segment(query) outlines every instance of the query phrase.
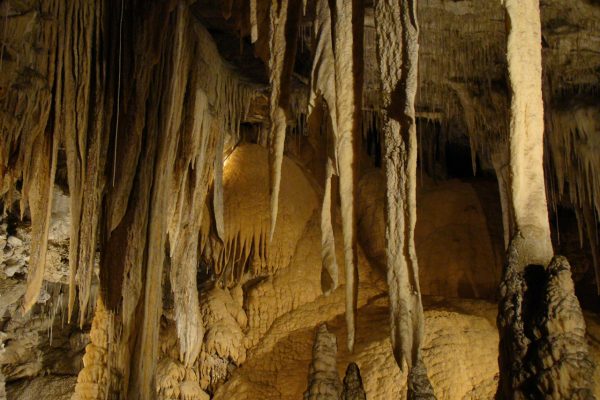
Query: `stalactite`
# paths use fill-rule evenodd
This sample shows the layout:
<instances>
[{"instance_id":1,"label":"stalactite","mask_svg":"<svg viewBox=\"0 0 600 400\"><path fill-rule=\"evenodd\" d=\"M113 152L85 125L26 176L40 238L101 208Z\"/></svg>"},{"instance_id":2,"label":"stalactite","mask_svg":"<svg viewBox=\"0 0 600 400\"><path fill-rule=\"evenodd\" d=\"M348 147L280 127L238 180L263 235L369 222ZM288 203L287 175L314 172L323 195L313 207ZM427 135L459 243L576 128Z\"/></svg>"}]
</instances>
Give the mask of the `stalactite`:
<instances>
[{"instance_id":1,"label":"stalactite","mask_svg":"<svg viewBox=\"0 0 600 400\"><path fill-rule=\"evenodd\" d=\"M250 0L249 2L250 4L249 9L250 15L249 15L251 31L251 42L254 43L257 41L258 37L258 13L257 4L258 0Z\"/></svg>"},{"instance_id":2,"label":"stalactite","mask_svg":"<svg viewBox=\"0 0 600 400\"><path fill-rule=\"evenodd\" d=\"M64 7L58 1L50 1L40 5L37 13L23 16L31 27L32 49L35 53L12 60L10 67L3 58L2 73L3 79L0 128L2 139L0 143L0 197L10 199L18 180L22 179L23 186L21 198L21 216L25 213L28 204L32 223L32 244L27 289L22 305L25 312L29 311L38 298L42 283L45 266L50 207L56 164L59 136L53 128L56 115L51 115L53 103L53 89L58 86L57 79L64 71L54 48L64 18ZM7 1L4 8L6 16L2 18L3 25L3 55L10 60L10 54L4 53L4 49L10 42L9 37L20 37L19 28L24 19L7 16L14 11ZM52 17L42 19L42 15Z\"/></svg>"},{"instance_id":3,"label":"stalactite","mask_svg":"<svg viewBox=\"0 0 600 400\"><path fill-rule=\"evenodd\" d=\"M172 166L175 158L176 138L181 124L184 96L187 84L190 52L186 39L188 18L187 7L181 3L177 8L174 25L172 53L167 55L168 67L165 72L169 78L161 107L165 118L156 126L162 133L158 138L156 159L149 220L149 246L147 254L142 324L139 328L139 353L135 356L134 380L138 393L134 398L149 399L156 362L158 357L158 337L159 319L162 313L162 274L165 257L165 246L167 227L167 219L164 210L167 209L168 190L172 175Z\"/></svg>"},{"instance_id":4,"label":"stalactite","mask_svg":"<svg viewBox=\"0 0 600 400\"><path fill-rule=\"evenodd\" d=\"M284 75L287 47L286 28L288 17L289 2L295 0L271 0L271 5L269 13L269 53L269 81L271 88L269 103L270 131L269 140L269 160L271 195L271 218L270 241L273 237L277 220L281 172L281 166L283 158L287 120L285 105L282 98L282 92L286 90L285 86L288 84Z\"/></svg>"},{"instance_id":5,"label":"stalactite","mask_svg":"<svg viewBox=\"0 0 600 400\"><path fill-rule=\"evenodd\" d=\"M539 0L520 1L514 0L503 0L507 13L508 24L507 55L512 95L511 102L511 116L509 142L510 152L511 191L517 236L513 238L519 248L518 252L523 266L530 264L547 265L553 254L550 232L543 165L543 149L544 115L542 91L541 27Z\"/></svg>"},{"instance_id":6,"label":"stalactite","mask_svg":"<svg viewBox=\"0 0 600 400\"><path fill-rule=\"evenodd\" d=\"M419 33L416 16L416 1L397 1L381 0L376 3L375 14L379 57L380 61L384 111L385 167L387 180L386 191L386 246L391 315L391 332L394 355L398 364L402 369L404 359L410 368L418 362L420 355L420 347L423 334L423 314L418 277L418 267L414 242L414 230L416 222L416 163L417 159L416 126L414 104L417 86L418 40Z\"/></svg>"},{"instance_id":7,"label":"stalactite","mask_svg":"<svg viewBox=\"0 0 600 400\"><path fill-rule=\"evenodd\" d=\"M270 181L271 189L271 217L270 240L273 240L277 219L279 203L279 191L281 179L281 165L283 157L287 124L290 119L290 114L293 108L290 104L290 84L295 61L300 14L301 0L271 0L269 11L269 55L268 60L269 80L271 91L269 98L269 138L268 136ZM297 117L302 111L294 109Z\"/></svg>"},{"instance_id":8,"label":"stalactite","mask_svg":"<svg viewBox=\"0 0 600 400\"><path fill-rule=\"evenodd\" d=\"M205 260L213 266L215 276L227 287L231 287L240 282L242 276L255 278L272 274L288 266L295 250L295 245L301 237L305 227L317 206L315 193L300 167L285 156L283 160L280 213L286 217L286 223L277 226L273 239L269 241L270 219L270 200L268 182L268 154L263 147L256 145L244 144L237 147L228 157L225 165L223 186L224 194L224 215L225 237L220 241L210 234L209 227L201 235L202 254ZM302 195L305 200L302 204L297 204L293 200Z\"/></svg>"},{"instance_id":9,"label":"stalactite","mask_svg":"<svg viewBox=\"0 0 600 400\"><path fill-rule=\"evenodd\" d=\"M514 233L514 218L512 210L512 200L510 191L508 149L505 146L492 154L492 163L497 179L502 211L502 217L505 249L508 249L512 234Z\"/></svg>"},{"instance_id":10,"label":"stalactite","mask_svg":"<svg viewBox=\"0 0 600 400\"><path fill-rule=\"evenodd\" d=\"M586 237L592 251L597 287L600 293L600 262L597 247L597 239L595 229L600 211L600 182L595 172L600 166L600 158L595 147L593 135L598 129L597 122L600 108L584 98L583 104L559 104L555 106L551 115L547 138L550 166L548 173L553 177L556 188L551 194L551 200L556 208L557 202L566 196L584 218L580 218L585 228Z\"/></svg>"},{"instance_id":11,"label":"stalactite","mask_svg":"<svg viewBox=\"0 0 600 400\"><path fill-rule=\"evenodd\" d=\"M24 196L28 200L32 223L31 255L29 261L29 267L27 279L27 288L23 300L23 308L26 313L36 303L42 287L46 261L46 256L52 201L58 149L58 138L54 135L42 133L33 144L33 157L31 169L32 176L26 181L31 185L23 188Z\"/></svg>"},{"instance_id":12,"label":"stalactite","mask_svg":"<svg viewBox=\"0 0 600 400\"><path fill-rule=\"evenodd\" d=\"M223 215L224 214L223 193L223 154L225 135L221 133L217 141L217 148L215 153L214 162L213 200L213 206L216 231L221 240L225 238Z\"/></svg>"},{"instance_id":13,"label":"stalactite","mask_svg":"<svg viewBox=\"0 0 600 400\"><path fill-rule=\"evenodd\" d=\"M176 168L174 172L173 192L178 194L176 204L178 205L170 222L169 239L172 250L170 278L175 304L175 318L180 346L181 359L186 367L194 364L199 354L204 333L202 327L200 314L196 276L199 262L199 238L208 188L211 172L209 160L215 157L214 142L215 121L210 114L205 93L198 88L193 97L189 99L187 107L189 117L180 139ZM194 88L195 78L190 86Z\"/></svg>"},{"instance_id":14,"label":"stalactite","mask_svg":"<svg viewBox=\"0 0 600 400\"><path fill-rule=\"evenodd\" d=\"M338 137L336 141L336 148L339 179L339 185L344 246L346 305L346 322L348 329L347 345L350 350L354 348L358 275L356 249L356 218L354 206L355 196L355 175L354 142L358 132L362 93L362 36L364 21L362 1L348 1L336 0L335 9L332 13L333 17L334 58L336 101L335 108L337 125L336 132Z\"/></svg>"},{"instance_id":15,"label":"stalactite","mask_svg":"<svg viewBox=\"0 0 600 400\"><path fill-rule=\"evenodd\" d=\"M323 266L331 282L330 286L325 288L324 293L329 294L338 287L339 279L339 273L335 250L335 245L332 222L331 215L331 194L332 188L333 166L331 160L328 160L326 168L326 174L324 192L321 213L321 248Z\"/></svg>"},{"instance_id":16,"label":"stalactite","mask_svg":"<svg viewBox=\"0 0 600 400\"><path fill-rule=\"evenodd\" d=\"M104 91L100 90L104 77L104 68L92 64L92 59L103 57L102 48L103 1L93 5L83 2L71 2L68 6L68 18L65 24L68 28L64 30L60 43L67 49L74 47L82 50L78 52L62 51L66 71L73 71L74 79L64 79L58 102L57 108L62 110L57 122L57 128L63 132L67 158L67 166L71 206L71 234L69 258L70 270L69 308L68 315L70 320L74 307L76 286L79 290L79 323L83 325L90 295L93 268L97 243L98 220L103 189L102 176L106 154L106 143L104 139ZM89 115L94 115L94 119L90 122ZM84 34L79 34L79 30L83 30ZM71 24L70 20L79 22Z\"/></svg>"},{"instance_id":17,"label":"stalactite","mask_svg":"<svg viewBox=\"0 0 600 400\"><path fill-rule=\"evenodd\" d=\"M316 42L314 46L314 54L311 78L311 90L308 105L308 114L314 131L321 130L324 122L326 127L325 131L327 147L326 173L323 199L321 211L322 259L324 269L331 279L331 287L326 288L325 292L328 293L338 287L338 268L335 251L335 245L331 217L331 201L332 179L337 169L337 145L338 137L336 105L337 100L335 82L334 56L331 38L331 16L328 0L317 0L315 8L315 15L313 23L314 37ZM326 104L327 115L322 115L325 113L322 101Z\"/></svg>"}]
</instances>

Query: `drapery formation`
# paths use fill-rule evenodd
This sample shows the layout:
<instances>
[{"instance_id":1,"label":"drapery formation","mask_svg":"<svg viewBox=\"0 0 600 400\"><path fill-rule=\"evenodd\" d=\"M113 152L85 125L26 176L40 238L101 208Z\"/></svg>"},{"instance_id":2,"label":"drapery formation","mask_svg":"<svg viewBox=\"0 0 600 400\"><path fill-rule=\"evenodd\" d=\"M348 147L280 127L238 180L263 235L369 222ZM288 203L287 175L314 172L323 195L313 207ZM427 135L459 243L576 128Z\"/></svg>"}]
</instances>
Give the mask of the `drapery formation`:
<instances>
[{"instance_id":1,"label":"drapery formation","mask_svg":"<svg viewBox=\"0 0 600 400\"><path fill-rule=\"evenodd\" d=\"M32 244L28 285L23 304L24 311L29 311L38 298L44 274L49 223L59 147L64 147L69 168L68 179L71 195L71 244L69 260L71 267L70 315L75 301L75 284L80 288L79 303L80 313L83 317L87 309L96 244L96 229L101 189L92 191L83 191L85 186L97 188L102 185L99 173L104 166L106 143L102 140L106 97L101 85L106 77L106 66L91 60L105 60L106 54L99 44L105 39L105 32L101 29L106 17L104 2L92 4L84 1L63 2L47 1L40 6L39 12L49 17L34 28L36 49L46 49L33 57L20 59L14 70L2 71L11 83L3 103L2 134L3 139L0 145L0 195L6 196L9 203L16 182L22 178L21 213L24 214L28 205L32 222ZM14 25L4 20L4 36L10 35L9 27L20 28L18 19ZM29 71L30 77L23 76L19 67ZM18 81L31 82L22 88ZM75 46L78 52L70 51ZM18 29L15 36L19 37Z\"/></svg>"}]
</instances>

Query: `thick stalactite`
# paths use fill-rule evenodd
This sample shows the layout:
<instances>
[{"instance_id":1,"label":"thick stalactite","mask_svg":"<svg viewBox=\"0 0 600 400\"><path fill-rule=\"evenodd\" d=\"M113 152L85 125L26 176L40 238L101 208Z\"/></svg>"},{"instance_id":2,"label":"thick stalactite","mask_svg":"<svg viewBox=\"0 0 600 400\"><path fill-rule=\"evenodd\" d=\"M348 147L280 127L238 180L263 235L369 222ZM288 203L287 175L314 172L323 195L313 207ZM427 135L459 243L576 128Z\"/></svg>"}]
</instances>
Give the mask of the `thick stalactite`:
<instances>
[{"instance_id":1,"label":"thick stalactite","mask_svg":"<svg viewBox=\"0 0 600 400\"><path fill-rule=\"evenodd\" d=\"M501 287L501 297L497 322L500 333L500 379L497 398L594 398L591 389L591 378L594 365L589 358L585 336L585 324L579 302L575 295L569 264L565 258L554 256L549 225L543 161L544 108L542 98L541 27L539 1L505 1L508 33L508 65L512 92L510 133L509 138L510 198L514 219L514 232L508 249L507 262Z\"/></svg>"},{"instance_id":2,"label":"thick stalactite","mask_svg":"<svg viewBox=\"0 0 600 400\"><path fill-rule=\"evenodd\" d=\"M351 350L354 345L355 320L357 289L357 277L355 191L356 170L355 159L355 141L358 136L358 131L362 92L362 44L358 38L362 37L363 15L363 7L360 1L330 3L320 0L315 3L314 27L313 25L315 55L313 60L308 114L312 133L325 132L327 145L324 192L321 211L322 255L323 266L331 283L324 291L328 293L335 289L338 283L338 271L331 217L332 179L334 175L339 176L339 188L343 234L346 293L346 321L348 328L348 346Z\"/></svg>"},{"instance_id":3,"label":"thick stalactite","mask_svg":"<svg viewBox=\"0 0 600 400\"><path fill-rule=\"evenodd\" d=\"M398 3L391 1L378 1L376 5L375 16L383 93L383 103L386 108L384 121L386 188L386 247L391 310L391 331L394 354L398 365L402 368L405 360L410 368L419 362L421 341L423 333L423 314L418 277L418 267L414 242L414 232L416 221L416 174L417 150L416 125L414 104L417 88L418 36L419 31L416 16L416 2L406 1Z\"/></svg>"},{"instance_id":4,"label":"thick stalactite","mask_svg":"<svg viewBox=\"0 0 600 400\"><path fill-rule=\"evenodd\" d=\"M553 256L547 205L543 163L544 108L542 94L541 25L539 4L538 0L520 1L505 0L508 31L507 54L511 93L511 116L509 140L509 151L511 178L510 184L515 224L515 231L510 233L519 249L519 254L523 266L530 264L547 265Z\"/></svg>"}]
</instances>

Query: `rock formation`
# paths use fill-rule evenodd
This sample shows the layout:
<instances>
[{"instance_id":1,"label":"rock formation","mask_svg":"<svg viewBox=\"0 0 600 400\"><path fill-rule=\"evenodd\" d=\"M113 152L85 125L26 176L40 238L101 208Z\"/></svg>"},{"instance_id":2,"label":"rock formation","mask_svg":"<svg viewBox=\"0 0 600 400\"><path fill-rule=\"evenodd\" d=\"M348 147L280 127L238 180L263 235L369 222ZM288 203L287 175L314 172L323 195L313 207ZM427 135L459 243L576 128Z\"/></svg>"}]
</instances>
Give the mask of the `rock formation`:
<instances>
[{"instance_id":1,"label":"rock formation","mask_svg":"<svg viewBox=\"0 0 600 400\"><path fill-rule=\"evenodd\" d=\"M337 349L337 341L336 336L328 331L327 326L325 324L318 326L315 336L313 348L313 360L310 366L308 380L308 388L304 395L304 399L309 400L315 400L319 399L328 400L334 400L339 399L342 394L343 387L339 377L336 365Z\"/></svg>"},{"instance_id":2,"label":"rock formation","mask_svg":"<svg viewBox=\"0 0 600 400\"><path fill-rule=\"evenodd\" d=\"M356 363L352 362L348 366L346 370L346 374L343 381L343 386L344 384L341 400L366 400L366 394L364 390L359 368Z\"/></svg>"},{"instance_id":3,"label":"rock formation","mask_svg":"<svg viewBox=\"0 0 600 400\"><path fill-rule=\"evenodd\" d=\"M0 2L0 399L296 399L300 397L341 399L598 398L600 371L594 367L599 358L600 266L600 124L600 6L597 1L521 0L486 1L400 0L97 0L7 0Z\"/></svg>"},{"instance_id":4,"label":"rock formation","mask_svg":"<svg viewBox=\"0 0 600 400\"><path fill-rule=\"evenodd\" d=\"M421 340L423 333L423 316L418 271L418 265L414 242L414 232L416 224L416 194L417 150L415 106L418 78L419 28L417 18L417 2L409 0L397 3L384 1L378 2L375 12L383 94L384 118L383 133L384 137L386 186L386 238L387 272L391 301L391 331L394 354L400 368L404 368L405 361L410 369L419 360Z\"/></svg>"}]
</instances>

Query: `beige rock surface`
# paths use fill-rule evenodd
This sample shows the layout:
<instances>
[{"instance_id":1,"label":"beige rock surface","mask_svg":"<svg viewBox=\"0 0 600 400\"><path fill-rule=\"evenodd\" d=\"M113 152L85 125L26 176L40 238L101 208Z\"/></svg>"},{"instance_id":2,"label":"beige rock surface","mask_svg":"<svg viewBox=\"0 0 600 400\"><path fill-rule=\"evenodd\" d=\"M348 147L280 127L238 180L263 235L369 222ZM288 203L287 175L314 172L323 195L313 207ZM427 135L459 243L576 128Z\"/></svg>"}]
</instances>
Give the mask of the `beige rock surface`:
<instances>
[{"instance_id":1,"label":"beige rock surface","mask_svg":"<svg viewBox=\"0 0 600 400\"><path fill-rule=\"evenodd\" d=\"M77 380L76 376L43 376L35 378L29 381L22 381L10 386L7 391L7 399L16 400L30 400L34 399L41 400L70 400Z\"/></svg>"},{"instance_id":2,"label":"beige rock surface","mask_svg":"<svg viewBox=\"0 0 600 400\"><path fill-rule=\"evenodd\" d=\"M417 197L419 206L415 237L415 244L419 262L419 272L421 289L424 295L470 298L495 298L500 278L503 254L501 232L497 229L501 223L499 214L494 215L487 212L485 201L494 200L493 192L482 197L481 191L489 191L489 186L478 186L455 179L435 183L424 176L423 185L419 187ZM372 170L361 179L359 186L359 211L358 226L361 242L371 261L382 268L385 264L383 208L383 177L380 171Z\"/></svg>"}]
</instances>

